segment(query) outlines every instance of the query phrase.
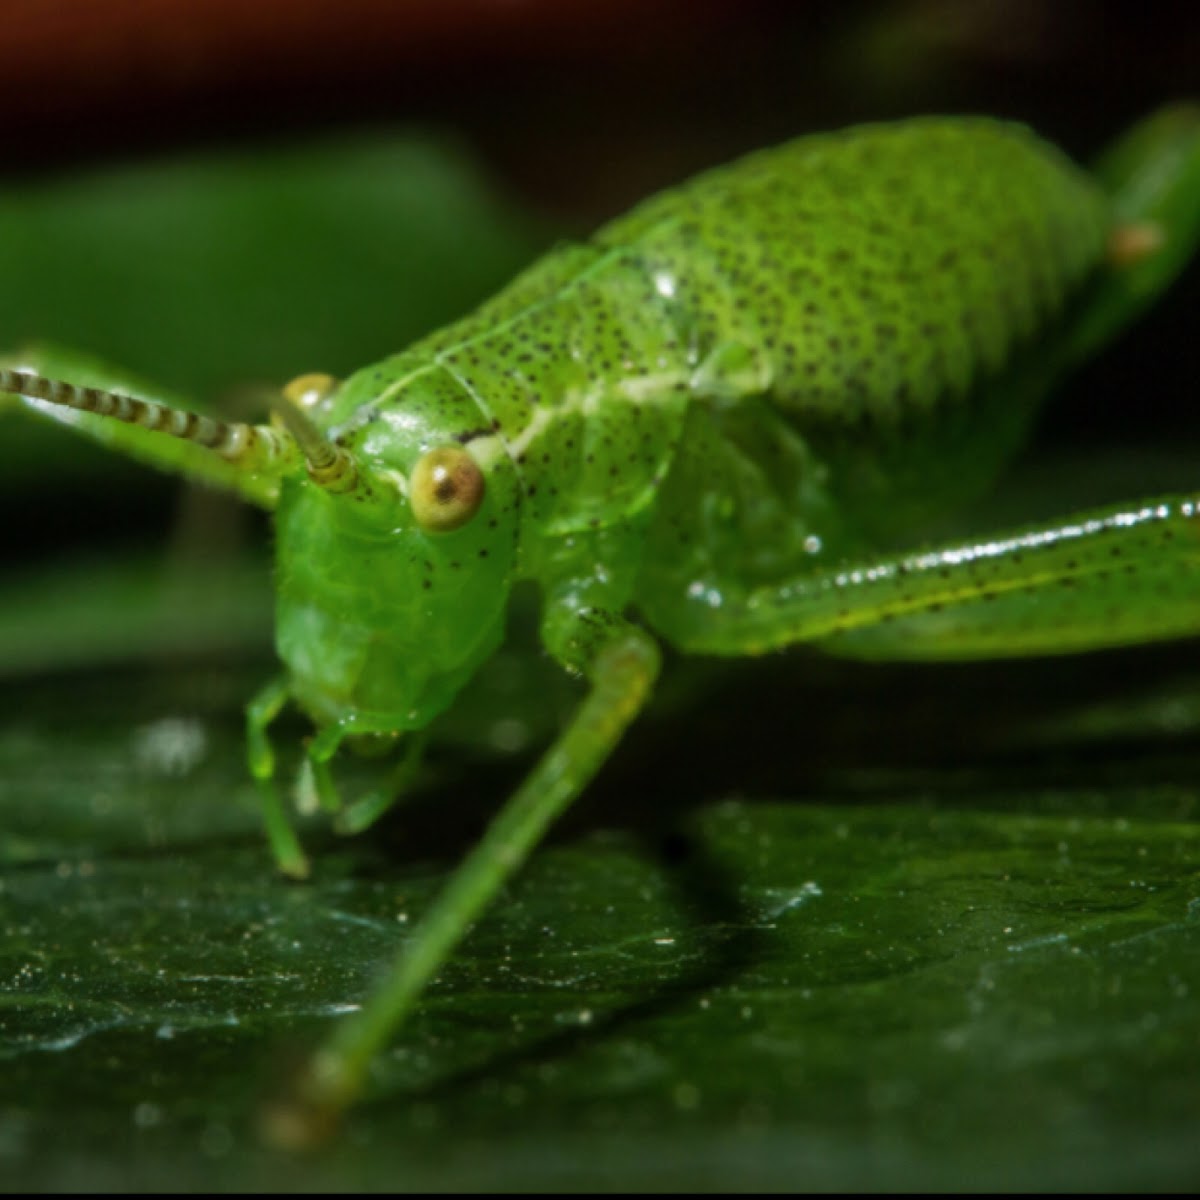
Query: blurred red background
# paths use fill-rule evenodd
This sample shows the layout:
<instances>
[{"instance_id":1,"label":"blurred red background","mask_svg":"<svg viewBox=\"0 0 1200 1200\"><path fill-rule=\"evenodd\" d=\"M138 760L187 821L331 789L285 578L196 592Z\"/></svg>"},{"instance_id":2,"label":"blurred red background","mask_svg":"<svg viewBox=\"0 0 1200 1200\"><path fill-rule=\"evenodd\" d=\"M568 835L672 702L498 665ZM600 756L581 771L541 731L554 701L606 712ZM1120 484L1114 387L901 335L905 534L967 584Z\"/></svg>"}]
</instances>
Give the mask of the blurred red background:
<instances>
[{"instance_id":1,"label":"blurred red background","mask_svg":"<svg viewBox=\"0 0 1200 1200\"><path fill-rule=\"evenodd\" d=\"M367 122L395 124L430 123L457 129L536 202L590 222L657 186L755 144L776 141L810 128L920 111L976 110L1030 120L1051 135L1089 148L1139 111L1200 86L1200 6L1148 2L1099 4L1086 0L615 0L117 0L1 0L0 13L0 133L9 170Z\"/></svg>"}]
</instances>

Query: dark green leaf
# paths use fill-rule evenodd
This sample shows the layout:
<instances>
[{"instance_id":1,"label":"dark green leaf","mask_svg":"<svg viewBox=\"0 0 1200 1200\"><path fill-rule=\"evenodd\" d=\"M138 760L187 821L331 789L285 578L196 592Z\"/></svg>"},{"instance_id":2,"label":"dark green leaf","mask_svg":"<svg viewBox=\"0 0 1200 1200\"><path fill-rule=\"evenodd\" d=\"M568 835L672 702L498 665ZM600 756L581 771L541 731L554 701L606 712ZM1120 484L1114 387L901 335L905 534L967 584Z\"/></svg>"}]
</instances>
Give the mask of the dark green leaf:
<instances>
[{"instance_id":1,"label":"dark green leaf","mask_svg":"<svg viewBox=\"0 0 1200 1200\"><path fill-rule=\"evenodd\" d=\"M513 883L450 963L375 1074L373 1093L330 1149L305 1162L266 1153L254 1140L256 1116L300 1053L361 997L509 782L444 760L439 783L376 836L325 848L310 885L288 884L270 872L241 758L236 681L175 672L114 687L112 676L34 685L1 739L0 1161L10 1185L31 1188L836 1188L1180 1188L1197 1178L1200 1051L1200 839L1195 788L1174 780L1136 785L1006 774L826 768L801 799L723 799L713 765L652 762L659 740L649 727L584 804L584 813ZM632 777L659 805L626 794Z\"/></svg>"}]
</instances>

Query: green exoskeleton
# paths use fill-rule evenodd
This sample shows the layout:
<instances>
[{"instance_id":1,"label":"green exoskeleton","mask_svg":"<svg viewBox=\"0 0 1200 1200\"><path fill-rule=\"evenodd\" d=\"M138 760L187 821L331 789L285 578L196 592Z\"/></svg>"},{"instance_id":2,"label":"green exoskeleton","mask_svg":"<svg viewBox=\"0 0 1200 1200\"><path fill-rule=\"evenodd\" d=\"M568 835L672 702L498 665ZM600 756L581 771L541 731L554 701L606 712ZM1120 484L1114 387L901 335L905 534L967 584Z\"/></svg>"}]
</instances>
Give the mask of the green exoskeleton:
<instances>
[{"instance_id":1,"label":"green exoskeleton","mask_svg":"<svg viewBox=\"0 0 1200 1200\"><path fill-rule=\"evenodd\" d=\"M658 674L661 641L694 654L753 655L805 641L857 657L942 659L1078 651L1200 632L1200 493L1143 500L970 541L899 553L904 537L987 487L1019 444L1053 378L1097 347L1178 273L1200 237L1200 111L1177 107L1136 127L1088 174L1022 128L986 119L925 119L810 137L755 155L649 200L584 243L556 249L473 315L343 382L306 375L285 389L269 425L234 424L40 375L36 360L0 372L0 388L131 455L235 490L276 512L277 646L285 671L248 705L249 757L276 862L292 877L310 869L278 794L268 728L285 704L299 705L318 729L305 751L305 786L350 829L362 829L393 803L429 723L452 704L503 637L509 590L520 580L539 585L544 648L591 687L574 716L454 875L361 1012L339 1024L274 1124L276 1137L305 1142L357 1097L370 1064L478 914L600 767L645 703ZM390 784L344 805L331 766L341 744L404 739Z\"/></svg>"}]
</instances>

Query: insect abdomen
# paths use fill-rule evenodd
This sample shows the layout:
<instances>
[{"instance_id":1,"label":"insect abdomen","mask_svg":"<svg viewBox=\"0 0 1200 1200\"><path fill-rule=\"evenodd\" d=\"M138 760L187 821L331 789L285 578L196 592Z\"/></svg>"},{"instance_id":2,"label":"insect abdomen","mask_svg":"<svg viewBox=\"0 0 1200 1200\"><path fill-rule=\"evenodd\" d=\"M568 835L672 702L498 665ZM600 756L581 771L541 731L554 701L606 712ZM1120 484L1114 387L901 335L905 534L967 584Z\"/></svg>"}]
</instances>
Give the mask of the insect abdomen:
<instances>
[{"instance_id":1,"label":"insect abdomen","mask_svg":"<svg viewBox=\"0 0 1200 1200\"><path fill-rule=\"evenodd\" d=\"M651 200L597 234L599 244L634 246L654 276L667 281L683 309L693 314L698 357L731 344L746 348L735 369L762 380L774 403L816 425L857 425L865 414L884 422L903 420L968 390L1009 363L1015 349L1057 315L1069 294L1100 258L1110 219L1105 197L1084 173L1021 127L980 119L926 119L811 137L757 154Z\"/></svg>"}]
</instances>

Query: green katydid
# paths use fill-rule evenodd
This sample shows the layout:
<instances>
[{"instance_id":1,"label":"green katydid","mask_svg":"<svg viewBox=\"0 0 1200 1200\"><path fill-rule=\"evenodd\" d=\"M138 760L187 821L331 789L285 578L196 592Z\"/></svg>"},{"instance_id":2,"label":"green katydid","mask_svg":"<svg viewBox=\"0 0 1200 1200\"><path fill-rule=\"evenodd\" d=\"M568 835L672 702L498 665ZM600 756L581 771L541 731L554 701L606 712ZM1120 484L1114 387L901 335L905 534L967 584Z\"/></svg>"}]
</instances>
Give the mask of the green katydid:
<instances>
[{"instance_id":1,"label":"green katydid","mask_svg":"<svg viewBox=\"0 0 1200 1200\"><path fill-rule=\"evenodd\" d=\"M1022 128L984 119L925 119L806 138L753 156L649 200L584 243L555 250L473 315L343 382L305 375L285 389L269 425L230 424L150 401L41 378L33 361L0 372L0 388L128 454L235 491L276 512L277 646L286 670L248 705L248 748L272 850L282 871L303 878L310 868L278 793L268 727L289 702L317 725L304 759L306 783L346 829L363 829L394 803L430 721L449 708L501 641L511 585L526 579L540 586L545 650L591 686L579 709L456 872L361 1012L340 1023L273 1120L274 1137L309 1143L362 1091L366 1071L475 918L597 771L645 703L659 670L659 639L691 654L749 655L807 641L837 653L884 659L944 659L1075 651L1200 633L1200 494L1159 497L965 542L895 553L906 533L986 488L1020 443L1049 384L1126 322L1184 266L1200 236L1200 111L1167 109L1128 133L1089 176ZM403 734L411 747L387 785L344 804L331 767L342 744L387 743Z\"/></svg>"}]
</instances>

